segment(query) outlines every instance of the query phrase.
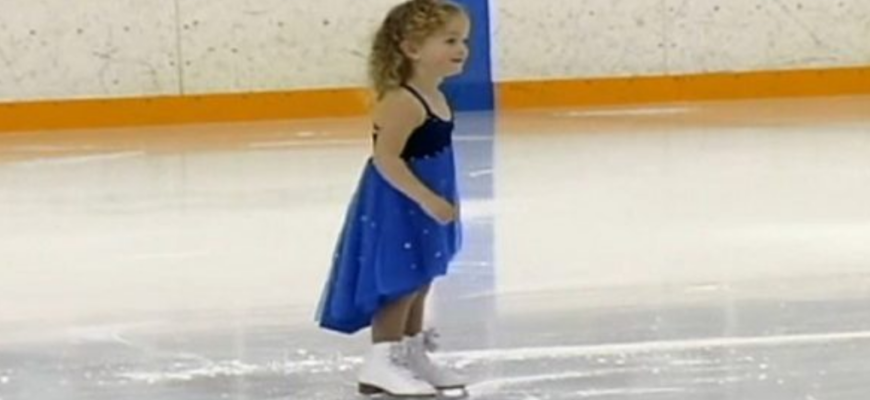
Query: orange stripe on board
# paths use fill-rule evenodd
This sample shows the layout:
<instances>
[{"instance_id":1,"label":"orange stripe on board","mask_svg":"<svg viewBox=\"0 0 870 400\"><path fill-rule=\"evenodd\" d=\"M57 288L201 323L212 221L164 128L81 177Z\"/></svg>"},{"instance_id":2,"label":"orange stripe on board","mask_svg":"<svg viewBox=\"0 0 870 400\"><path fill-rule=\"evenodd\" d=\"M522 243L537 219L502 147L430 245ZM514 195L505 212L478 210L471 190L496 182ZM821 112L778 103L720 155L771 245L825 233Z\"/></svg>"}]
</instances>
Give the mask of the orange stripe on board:
<instances>
[{"instance_id":1,"label":"orange stripe on board","mask_svg":"<svg viewBox=\"0 0 870 400\"><path fill-rule=\"evenodd\" d=\"M14 131L95 128L251 121L305 118L331 118L365 115L370 99L368 90L354 88L269 93L219 94L213 95L118 99L70 100L0 104L0 131ZM497 84L497 105L503 109L513 109L659 103L665 102L870 94L870 67L835 69L711 74L680 76L508 82Z\"/></svg>"},{"instance_id":2,"label":"orange stripe on board","mask_svg":"<svg viewBox=\"0 0 870 400\"><path fill-rule=\"evenodd\" d=\"M269 120L303 118L329 118L362 115L368 110L369 92L363 89L325 89L290 92L267 93L225 94L194 96L176 96L140 98L79 100L66 100L0 104L0 131L19 131L116 127Z\"/></svg>"},{"instance_id":3,"label":"orange stripe on board","mask_svg":"<svg viewBox=\"0 0 870 400\"><path fill-rule=\"evenodd\" d=\"M580 80L529 81L499 83L497 89L497 104L504 109L514 109L634 104L692 101L824 96L870 94L870 67L836 69L709 74L661 77L611 78Z\"/></svg>"}]
</instances>

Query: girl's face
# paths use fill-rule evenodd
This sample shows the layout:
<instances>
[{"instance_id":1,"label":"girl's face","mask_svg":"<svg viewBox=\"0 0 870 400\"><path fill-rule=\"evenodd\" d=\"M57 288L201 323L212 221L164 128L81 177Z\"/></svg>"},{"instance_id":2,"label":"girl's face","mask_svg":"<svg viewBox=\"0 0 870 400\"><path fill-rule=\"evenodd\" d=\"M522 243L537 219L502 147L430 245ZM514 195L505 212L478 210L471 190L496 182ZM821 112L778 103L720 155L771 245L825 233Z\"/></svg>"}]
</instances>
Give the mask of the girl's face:
<instances>
[{"instance_id":1,"label":"girl's face","mask_svg":"<svg viewBox=\"0 0 870 400\"><path fill-rule=\"evenodd\" d=\"M409 46L406 51L408 56L414 61L417 73L440 78L457 75L462 72L469 53L467 42L470 31L470 20L463 14L451 18L444 27L428 37L419 46Z\"/></svg>"}]
</instances>

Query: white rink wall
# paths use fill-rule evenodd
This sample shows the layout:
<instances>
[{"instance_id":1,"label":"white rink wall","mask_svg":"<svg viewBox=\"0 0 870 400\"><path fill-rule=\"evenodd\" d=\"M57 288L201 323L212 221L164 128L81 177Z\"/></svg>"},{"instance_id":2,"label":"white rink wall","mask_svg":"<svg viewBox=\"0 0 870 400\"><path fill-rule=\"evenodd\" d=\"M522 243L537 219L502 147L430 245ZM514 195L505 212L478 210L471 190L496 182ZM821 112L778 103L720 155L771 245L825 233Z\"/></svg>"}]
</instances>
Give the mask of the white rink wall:
<instances>
[{"instance_id":1,"label":"white rink wall","mask_svg":"<svg viewBox=\"0 0 870 400\"><path fill-rule=\"evenodd\" d=\"M99 98L285 90L313 88L359 86L365 83L364 68L366 51L372 34L383 15L396 0L322 0L317 2L270 0L240 1L228 0L78 0L73 4L65 0L0 0L0 6L4 11L0 17L0 101L15 101L78 98Z\"/></svg>"},{"instance_id":2,"label":"white rink wall","mask_svg":"<svg viewBox=\"0 0 870 400\"><path fill-rule=\"evenodd\" d=\"M862 0L780 0L776 1L758 0L576 0L498 0L496 44L497 81L656 75L840 67L870 64L870 2Z\"/></svg>"},{"instance_id":3,"label":"white rink wall","mask_svg":"<svg viewBox=\"0 0 870 400\"><path fill-rule=\"evenodd\" d=\"M268 0L241 1L225 0L78 0L75 5L63 0L0 0L0 101L122 97L264 91L363 86L364 60L369 40L383 13L398 0L320 0L311 9L312 2ZM725 1L631 0L490 0L494 31L494 60L497 81L673 74L867 65L870 61L870 2L859 0L737 0Z\"/></svg>"}]
</instances>

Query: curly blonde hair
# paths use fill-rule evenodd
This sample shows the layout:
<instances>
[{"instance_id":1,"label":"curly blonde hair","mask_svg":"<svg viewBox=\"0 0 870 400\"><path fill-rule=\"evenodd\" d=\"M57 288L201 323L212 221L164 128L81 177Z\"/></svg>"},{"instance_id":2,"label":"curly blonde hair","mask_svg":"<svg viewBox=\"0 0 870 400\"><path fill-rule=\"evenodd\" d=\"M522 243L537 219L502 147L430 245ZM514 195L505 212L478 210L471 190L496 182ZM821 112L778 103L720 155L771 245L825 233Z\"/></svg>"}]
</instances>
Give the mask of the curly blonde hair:
<instances>
[{"instance_id":1,"label":"curly blonde hair","mask_svg":"<svg viewBox=\"0 0 870 400\"><path fill-rule=\"evenodd\" d=\"M390 11L375 35L369 60L369 75L378 98L382 97L385 93L405 83L410 78L413 71L411 60L406 56L401 47L404 40L417 44L421 43L428 37L444 27L450 19L459 15L468 15L463 7L449 0L410 0L396 6Z\"/></svg>"}]
</instances>

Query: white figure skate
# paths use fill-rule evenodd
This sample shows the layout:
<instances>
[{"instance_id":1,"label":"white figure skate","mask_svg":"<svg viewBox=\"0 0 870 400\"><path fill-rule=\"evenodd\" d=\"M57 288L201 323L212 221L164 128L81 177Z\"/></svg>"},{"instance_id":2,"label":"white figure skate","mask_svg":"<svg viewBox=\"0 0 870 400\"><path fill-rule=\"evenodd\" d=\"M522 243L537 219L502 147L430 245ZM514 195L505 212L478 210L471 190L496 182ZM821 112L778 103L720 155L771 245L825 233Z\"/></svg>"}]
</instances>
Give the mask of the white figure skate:
<instances>
[{"instance_id":1,"label":"white figure skate","mask_svg":"<svg viewBox=\"0 0 870 400\"><path fill-rule=\"evenodd\" d=\"M435 398L439 393L433 386L414 374L407 366L407 352L403 343L376 343L370 351L360 372L358 381L359 385L358 389L361 394L368 395L380 395L384 394L396 398Z\"/></svg>"},{"instance_id":2,"label":"white figure skate","mask_svg":"<svg viewBox=\"0 0 870 400\"><path fill-rule=\"evenodd\" d=\"M429 353L437 350L438 346L437 341L438 335L435 330L428 330L418 335L405 339L405 343L407 350L407 360L411 371L434 387L440 392L453 392L458 391L467 396L466 387L469 383L467 378L437 363L430 358Z\"/></svg>"}]
</instances>

